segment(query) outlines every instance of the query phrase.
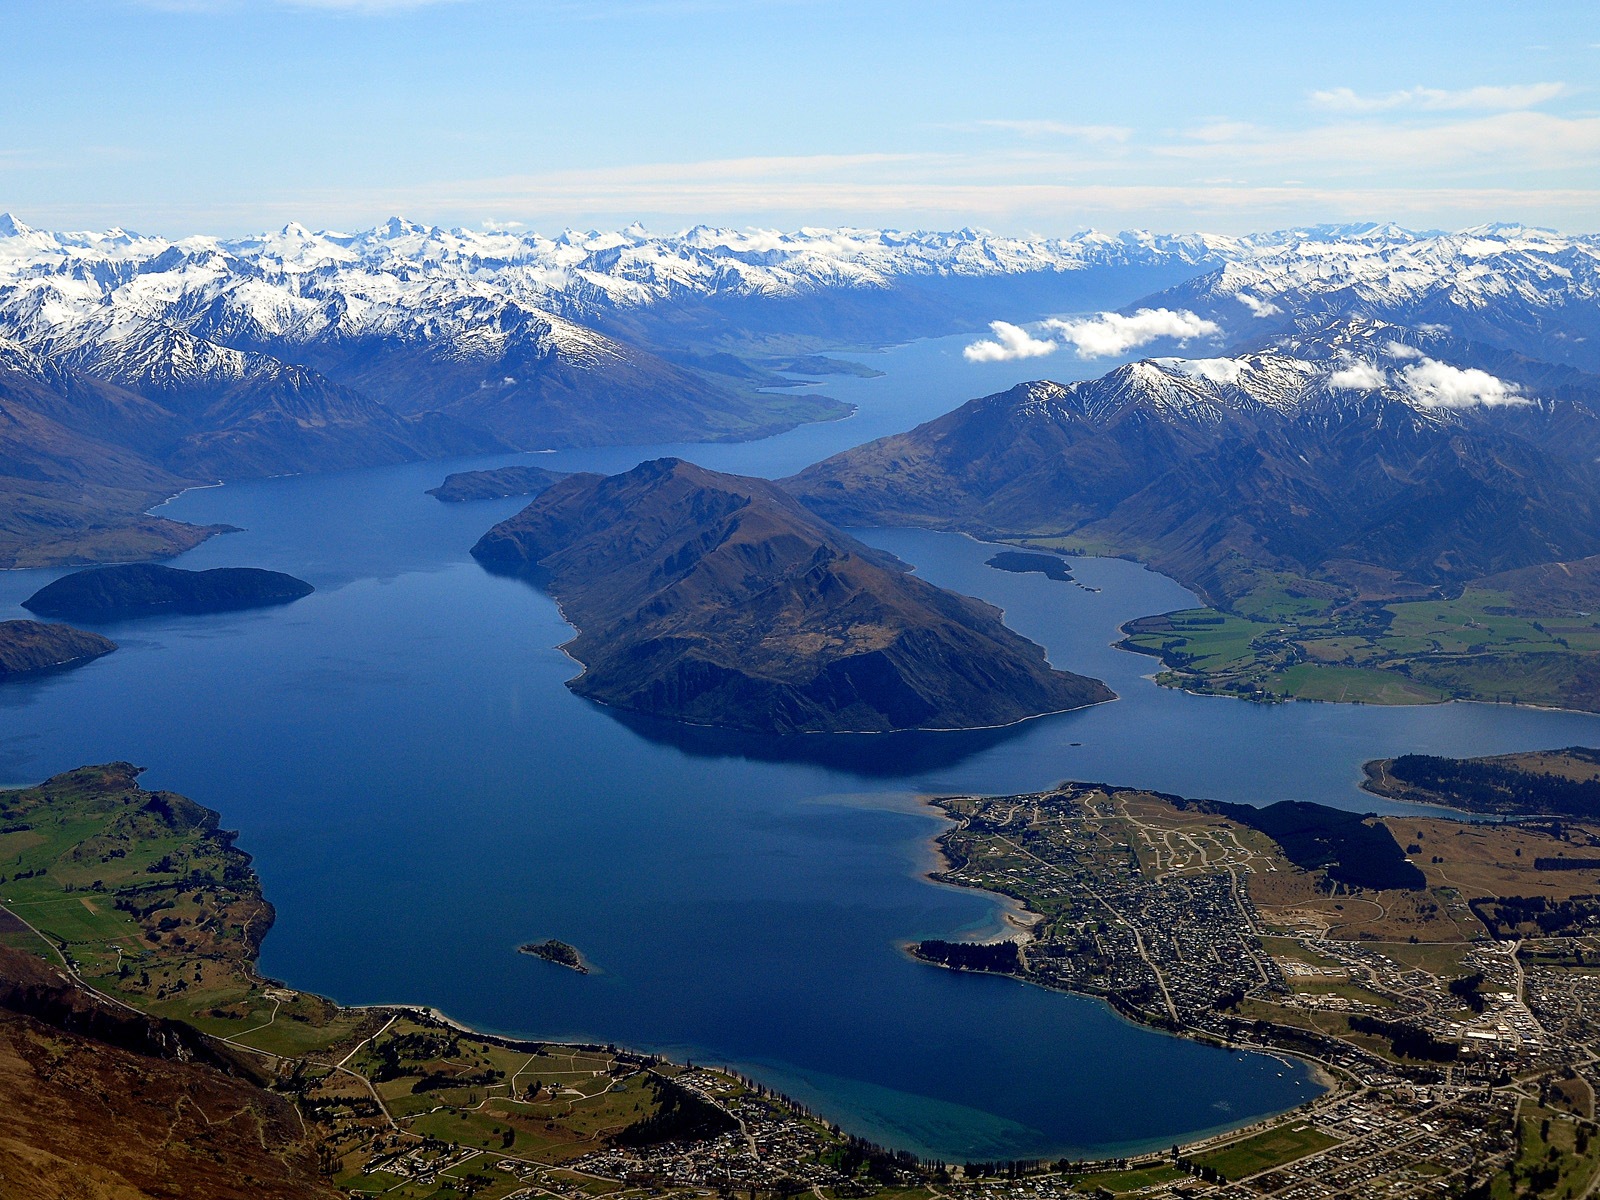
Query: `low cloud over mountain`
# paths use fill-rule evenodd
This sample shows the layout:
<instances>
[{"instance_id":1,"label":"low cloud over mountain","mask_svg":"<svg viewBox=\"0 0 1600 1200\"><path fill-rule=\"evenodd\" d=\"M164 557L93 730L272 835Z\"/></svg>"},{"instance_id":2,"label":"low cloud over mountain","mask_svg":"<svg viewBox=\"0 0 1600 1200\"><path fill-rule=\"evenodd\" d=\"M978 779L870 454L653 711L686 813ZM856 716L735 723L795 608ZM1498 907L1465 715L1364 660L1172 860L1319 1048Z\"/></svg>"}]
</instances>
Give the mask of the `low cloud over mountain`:
<instances>
[{"instance_id":1,"label":"low cloud over mountain","mask_svg":"<svg viewBox=\"0 0 1600 1200\"><path fill-rule=\"evenodd\" d=\"M1046 356L1062 346L1073 346L1081 360L1112 357L1167 338L1181 345L1196 337L1215 337L1222 332L1220 325L1188 311L1141 308L1131 314L1104 311L1092 317L1072 319L1051 318L1041 323L1038 329L1049 336L1037 338L1022 327L1003 321L990 322L993 338L976 341L965 348L964 355L971 362L993 362Z\"/></svg>"}]
</instances>

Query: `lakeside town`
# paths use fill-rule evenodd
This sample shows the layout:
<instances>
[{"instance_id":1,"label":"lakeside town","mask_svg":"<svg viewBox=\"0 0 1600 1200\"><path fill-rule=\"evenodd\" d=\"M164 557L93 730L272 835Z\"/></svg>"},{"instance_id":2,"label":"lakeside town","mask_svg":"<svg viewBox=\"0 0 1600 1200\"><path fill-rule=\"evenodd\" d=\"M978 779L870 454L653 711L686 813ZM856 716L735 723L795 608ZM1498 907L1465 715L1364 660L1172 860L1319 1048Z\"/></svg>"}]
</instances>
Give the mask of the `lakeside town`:
<instances>
[{"instance_id":1,"label":"lakeside town","mask_svg":"<svg viewBox=\"0 0 1600 1200\"><path fill-rule=\"evenodd\" d=\"M946 861L937 878L1010 898L1014 935L982 943L920 941L907 951L939 968L988 971L1104 999L1128 1018L1174 1034L1298 1063L1324 1090L1294 1110L1204 1139L1107 1161L930 1162L874 1145L739 1073L596 1045L574 1046L487 1036L417 1007L346 1008L257 975L253 958L269 913L247 861L206 810L173 793L144 793L128 765L113 763L5 795L0 846L16 863L1 884L0 966L46 998L136 1019L179 1020L238 1076L258 1081L263 1115L294 1120L323 1177L344 1196L420 1199L690 1195L782 1200L808 1192L820 1200L1033 1200L1073 1196L1412 1197L1586 1196L1599 1184L1600 958L1580 871L1541 869L1596 835L1579 822L1470 825L1430 815L1315 822L1319 866L1305 867L1307 845L1283 827L1271 838L1244 811L1131 789L1074 783L1026 796L937 798L953 825L938 839ZM1363 887L1366 876L1411 886Z\"/></svg>"},{"instance_id":2,"label":"lakeside town","mask_svg":"<svg viewBox=\"0 0 1600 1200\"><path fill-rule=\"evenodd\" d=\"M1129 789L1066 784L1050 792L1010 797L950 797L937 802L958 824L940 839L948 861L940 879L1010 896L1036 917L1008 963L991 955L981 964L1047 986L1102 996L1132 1019L1217 1044L1294 1055L1329 1086L1321 1099L1257 1127L1103 1170L965 1185L981 1194L1017 1197L1097 1190L1112 1195L1281 1196L1301 1200L1343 1196L1586 1195L1597 1179L1593 1154L1600 973L1582 965L1595 948L1593 929L1567 926L1558 937L1528 936L1503 928L1497 940L1475 915L1487 899L1546 895L1559 906L1579 883L1567 872L1541 872L1534 866L1553 841L1586 846L1593 833L1582 826L1539 823L1475 827L1431 816L1370 819L1364 826L1411 838L1409 860L1423 863L1418 887L1389 890L1341 884L1337 867L1309 871L1289 860L1278 842L1211 806ZM961 945L922 943L918 956L960 967ZM1500 893L1464 894L1453 878L1479 883L1500 876Z\"/></svg>"}]
</instances>

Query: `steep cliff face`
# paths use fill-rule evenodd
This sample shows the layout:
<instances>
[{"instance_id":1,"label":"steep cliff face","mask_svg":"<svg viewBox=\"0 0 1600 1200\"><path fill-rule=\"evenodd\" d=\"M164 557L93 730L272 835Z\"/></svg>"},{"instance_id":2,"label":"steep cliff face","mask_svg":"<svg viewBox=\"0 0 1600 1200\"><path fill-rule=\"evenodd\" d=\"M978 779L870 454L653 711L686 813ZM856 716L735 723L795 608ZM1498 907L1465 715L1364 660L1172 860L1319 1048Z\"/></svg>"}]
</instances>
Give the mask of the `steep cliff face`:
<instances>
[{"instance_id":1,"label":"steep cliff face","mask_svg":"<svg viewBox=\"0 0 1600 1200\"><path fill-rule=\"evenodd\" d=\"M472 552L486 567L539 580L556 597L580 634L566 647L586 668L569 686L580 694L623 709L694 723L784 733L987 727L1114 698L1103 683L1049 667L1042 649L1006 628L995 608L916 579L895 559L841 534L766 481L721 474L665 458L608 478L584 474L563 480L482 538Z\"/></svg>"}]
</instances>

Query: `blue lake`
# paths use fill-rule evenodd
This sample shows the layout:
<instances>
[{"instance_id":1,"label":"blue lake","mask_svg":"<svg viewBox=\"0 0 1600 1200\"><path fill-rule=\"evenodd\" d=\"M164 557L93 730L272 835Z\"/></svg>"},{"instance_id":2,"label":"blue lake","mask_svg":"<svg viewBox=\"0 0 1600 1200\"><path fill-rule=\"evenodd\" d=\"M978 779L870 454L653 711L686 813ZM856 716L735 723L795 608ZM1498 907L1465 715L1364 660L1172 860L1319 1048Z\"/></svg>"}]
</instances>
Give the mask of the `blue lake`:
<instances>
[{"instance_id":1,"label":"blue lake","mask_svg":"<svg viewBox=\"0 0 1600 1200\"><path fill-rule=\"evenodd\" d=\"M1306 704L1260 707L1155 688L1149 659L1111 649L1120 622L1194 602L1180 586L1127 561L1079 560L1076 585L986 568L992 549L956 535L899 529L863 532L935 582L993 601L1059 665L1108 680L1118 702L986 733L759 739L627 718L573 697L562 685L577 669L557 647L571 635L552 602L529 586L483 573L467 555L475 539L522 500L446 505L422 494L449 470L519 460L502 458L255 482L186 493L163 510L176 518L243 526L181 558L182 566L255 565L290 571L315 583L317 593L285 609L107 625L122 650L72 673L0 689L0 782L24 783L81 763L125 758L147 767L146 784L180 790L221 812L255 862L279 915L261 965L290 984L350 1002L422 1002L489 1030L610 1042L738 1065L867 1137L933 1157L960 1159L1095 1153L1161 1144L1287 1108L1317 1093L1301 1068L1267 1056L1227 1053L1131 1026L1095 1001L916 964L900 949L908 939L994 932L1003 912L994 899L927 881L939 820L916 796L947 791L1016 792L1073 777L1260 803L1295 797L1366 809L1380 806L1356 787L1362 760L1409 750L1472 754L1600 741L1600 717L1476 704L1404 709ZM862 405L856 418L749 445L636 448L537 456L545 466L614 470L670 452L722 469L777 475L1027 377L1090 373L1072 361L969 366L946 339L870 356L884 379L831 379L827 389ZM575 943L601 970L583 977L514 952L519 943L548 936ZM25 615L16 604L60 571L0 574L0 618Z\"/></svg>"}]
</instances>

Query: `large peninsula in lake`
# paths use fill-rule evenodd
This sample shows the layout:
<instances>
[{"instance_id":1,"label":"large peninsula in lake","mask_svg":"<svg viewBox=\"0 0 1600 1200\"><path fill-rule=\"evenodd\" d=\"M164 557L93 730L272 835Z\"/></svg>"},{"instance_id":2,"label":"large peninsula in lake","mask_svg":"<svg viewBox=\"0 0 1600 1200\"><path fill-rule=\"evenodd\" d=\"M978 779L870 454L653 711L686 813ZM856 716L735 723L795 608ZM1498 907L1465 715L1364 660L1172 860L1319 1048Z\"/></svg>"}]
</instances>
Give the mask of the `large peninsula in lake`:
<instances>
[{"instance_id":1,"label":"large peninsula in lake","mask_svg":"<svg viewBox=\"0 0 1600 1200\"><path fill-rule=\"evenodd\" d=\"M0 622L0 680L79 666L118 649L116 643L100 635L64 625L22 620Z\"/></svg>"},{"instance_id":2,"label":"large peninsula in lake","mask_svg":"<svg viewBox=\"0 0 1600 1200\"><path fill-rule=\"evenodd\" d=\"M309 583L287 574L254 568L217 568L198 572L152 564L122 564L77 572L50 583L23 602L23 607L41 616L92 621L171 613L197 614L277 605L300 599L314 590Z\"/></svg>"},{"instance_id":3,"label":"large peninsula in lake","mask_svg":"<svg viewBox=\"0 0 1600 1200\"><path fill-rule=\"evenodd\" d=\"M1042 649L1009 629L989 604L938 588L912 575L899 560L844 535L767 481L714 472L668 457L611 477L571 475L482 537L472 552L489 569L525 576L547 586L580 633L566 648L586 669L568 685L579 694L622 709L699 724L781 733L980 728L1109 700L1114 694L1097 680L1050 668Z\"/></svg>"}]
</instances>

